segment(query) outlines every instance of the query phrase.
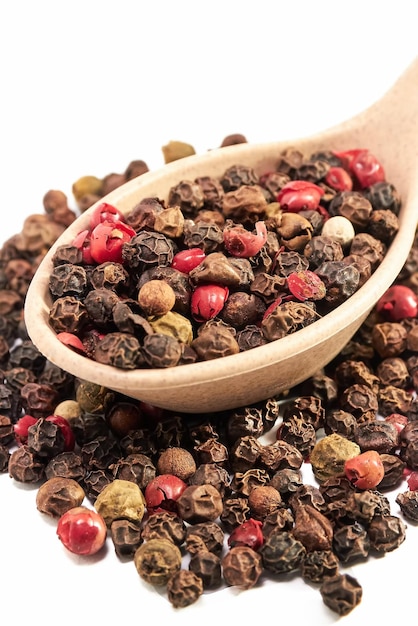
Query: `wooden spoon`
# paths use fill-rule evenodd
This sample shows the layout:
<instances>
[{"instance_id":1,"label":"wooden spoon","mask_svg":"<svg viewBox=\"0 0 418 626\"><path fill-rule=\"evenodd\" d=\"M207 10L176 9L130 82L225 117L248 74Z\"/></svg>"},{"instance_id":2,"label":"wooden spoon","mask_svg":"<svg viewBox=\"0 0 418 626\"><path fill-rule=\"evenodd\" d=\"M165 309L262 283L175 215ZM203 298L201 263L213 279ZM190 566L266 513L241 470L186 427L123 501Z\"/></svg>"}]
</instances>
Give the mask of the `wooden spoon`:
<instances>
[{"instance_id":1,"label":"wooden spoon","mask_svg":"<svg viewBox=\"0 0 418 626\"><path fill-rule=\"evenodd\" d=\"M27 330L34 344L53 363L76 376L152 404L180 412L210 412L245 406L276 395L313 375L337 355L356 332L379 298L396 278L403 266L413 243L418 216L418 57L384 97L360 114L342 124L310 137L284 142L252 145L242 144L210 151L203 155L188 157L171 163L159 170L145 174L125 184L108 195L105 200L126 213L143 198L153 196L166 200L170 189L181 180L192 180L201 175L221 176L228 167L237 164L251 165L259 174L276 169L279 154L286 147L293 146L307 155L321 149L340 150L367 148L378 157L385 169L387 180L394 184L402 199L399 230L383 261L365 285L343 304L306 328L272 343L233 356L160 370L156 369L121 370L84 358L63 345L48 324L51 301L48 284L52 268L52 257L57 247L71 242L77 233L85 229L95 205L79 217L54 244L42 261L27 292L25 314Z\"/></svg>"}]
</instances>

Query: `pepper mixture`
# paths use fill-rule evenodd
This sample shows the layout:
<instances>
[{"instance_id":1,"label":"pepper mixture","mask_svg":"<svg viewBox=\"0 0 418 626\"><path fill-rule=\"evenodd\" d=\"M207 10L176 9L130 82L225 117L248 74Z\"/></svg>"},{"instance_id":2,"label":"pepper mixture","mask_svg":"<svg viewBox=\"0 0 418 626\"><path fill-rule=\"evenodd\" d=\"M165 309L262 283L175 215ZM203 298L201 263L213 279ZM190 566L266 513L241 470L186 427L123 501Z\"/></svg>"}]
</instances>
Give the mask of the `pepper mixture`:
<instances>
[{"instance_id":1,"label":"pepper mixture","mask_svg":"<svg viewBox=\"0 0 418 626\"><path fill-rule=\"evenodd\" d=\"M416 302L418 266L418 245L414 245L396 283L382 298L359 331L329 366L283 396L215 415L178 415L134 400L69 375L46 360L26 336L23 314L24 296L37 264L57 236L75 217L61 192L51 191L44 196L45 214L28 218L21 231L1 248L1 368L0 467L16 481L38 485L37 509L57 521L57 534L65 546L78 554L94 554L110 539L119 558L131 560L140 576L158 585L165 585L172 606L183 607L197 601L203 592L226 585L250 588L270 574L298 572L304 580L317 586L324 603L340 615L348 614L362 599L361 583L343 571L345 565L396 549L404 540L408 521L417 522L418 479L417 430L417 345ZM99 289L124 285L125 273L112 265L110 272L93 272ZM303 484L301 467L310 460L317 484ZM392 513L385 492L398 488L399 516ZM386 208L399 205L393 189L384 184ZM80 248L72 246L65 253L72 264L80 267ZM82 349L93 351L98 332L92 330ZM83 544L70 522L90 529ZM84 188L80 208L94 200ZM162 303L172 300L171 290L164 290ZM139 321L145 335L150 321ZM346 182L340 170L333 177ZM83 282L82 270L74 283ZM127 174L115 177L121 183Z\"/></svg>"},{"instance_id":2,"label":"pepper mixture","mask_svg":"<svg viewBox=\"0 0 418 626\"><path fill-rule=\"evenodd\" d=\"M206 176L180 181L169 191L167 203L157 198L144 198L124 216L117 208L105 202L98 204L91 216L88 228L76 236L71 245L61 246L54 256L49 288L53 301L48 321L63 343L98 362L124 369L170 367L234 354L281 338L311 324L350 297L371 275L383 258L398 229L399 198L394 186L386 181L382 164L366 150L324 151L307 156L290 147L279 155L276 170L258 175L250 166L232 165L217 179Z\"/></svg>"}]
</instances>

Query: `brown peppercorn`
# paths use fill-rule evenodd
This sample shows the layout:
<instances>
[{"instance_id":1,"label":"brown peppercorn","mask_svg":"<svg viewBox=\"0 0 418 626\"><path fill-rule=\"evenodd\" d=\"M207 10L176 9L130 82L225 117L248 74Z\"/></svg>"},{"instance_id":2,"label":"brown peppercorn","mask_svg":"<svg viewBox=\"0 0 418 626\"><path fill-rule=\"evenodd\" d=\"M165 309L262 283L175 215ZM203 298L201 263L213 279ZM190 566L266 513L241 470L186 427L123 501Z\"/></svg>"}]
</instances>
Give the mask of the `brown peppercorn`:
<instances>
[{"instance_id":1,"label":"brown peppercorn","mask_svg":"<svg viewBox=\"0 0 418 626\"><path fill-rule=\"evenodd\" d=\"M147 485L156 475L156 469L151 459L144 454L138 453L132 453L117 461L113 467L114 478L131 481L137 484L142 491Z\"/></svg>"},{"instance_id":2,"label":"brown peppercorn","mask_svg":"<svg viewBox=\"0 0 418 626\"><path fill-rule=\"evenodd\" d=\"M48 460L54 456L64 451L65 447L65 441L62 429L60 426L53 422L43 418L39 418L36 423L29 427L28 430L27 444L29 449L40 458Z\"/></svg>"},{"instance_id":3,"label":"brown peppercorn","mask_svg":"<svg viewBox=\"0 0 418 626\"><path fill-rule=\"evenodd\" d=\"M22 445L11 453L8 463L8 474L16 481L24 483L35 483L43 479L45 471L45 465L35 453L26 445Z\"/></svg>"},{"instance_id":4,"label":"brown peppercorn","mask_svg":"<svg viewBox=\"0 0 418 626\"><path fill-rule=\"evenodd\" d=\"M210 360L234 354L238 354L239 350L239 346L233 334L229 328L220 326L206 326L201 330L196 338L192 341L191 346L196 352L198 356L201 360Z\"/></svg>"},{"instance_id":5,"label":"brown peppercorn","mask_svg":"<svg viewBox=\"0 0 418 626\"><path fill-rule=\"evenodd\" d=\"M221 494L223 496L230 491L231 478L227 470L215 463L201 463L197 468L195 473L189 478L189 484L193 485L212 484Z\"/></svg>"},{"instance_id":6,"label":"brown peppercorn","mask_svg":"<svg viewBox=\"0 0 418 626\"><path fill-rule=\"evenodd\" d=\"M176 297L173 289L168 283L162 280L150 280L142 285L138 294L138 300L139 304L147 316L157 316L164 315L173 308L176 300Z\"/></svg>"},{"instance_id":7,"label":"brown peppercorn","mask_svg":"<svg viewBox=\"0 0 418 626\"><path fill-rule=\"evenodd\" d=\"M85 493L83 489L75 480L68 478L56 477L52 477L40 486L36 496L36 506L39 511L57 519L70 509L81 505L85 497Z\"/></svg>"},{"instance_id":8,"label":"brown peppercorn","mask_svg":"<svg viewBox=\"0 0 418 626\"><path fill-rule=\"evenodd\" d=\"M143 425L144 419L141 411L138 405L132 402L115 402L109 406L106 412L105 417L110 429L116 436L121 438L126 435L132 430L135 430L139 428Z\"/></svg>"},{"instance_id":9,"label":"brown peppercorn","mask_svg":"<svg viewBox=\"0 0 418 626\"><path fill-rule=\"evenodd\" d=\"M267 471L259 468L251 468L244 472L235 472L232 479L231 488L239 494L248 497L252 490L257 487L265 485L269 483L269 475Z\"/></svg>"},{"instance_id":10,"label":"brown peppercorn","mask_svg":"<svg viewBox=\"0 0 418 626\"><path fill-rule=\"evenodd\" d=\"M279 530L288 531L292 530L294 523L294 516L292 512L289 508L280 508L271 513L263 520L262 525L262 532L265 539L271 534Z\"/></svg>"},{"instance_id":11,"label":"brown peppercorn","mask_svg":"<svg viewBox=\"0 0 418 626\"><path fill-rule=\"evenodd\" d=\"M375 419L378 409L378 397L369 386L362 384L354 384L344 389L340 398L340 405L341 409L353 415L356 419L358 424Z\"/></svg>"},{"instance_id":12,"label":"brown peppercorn","mask_svg":"<svg viewBox=\"0 0 418 626\"><path fill-rule=\"evenodd\" d=\"M295 522L292 532L295 538L301 542L308 552L322 550L331 550L333 537L333 526L329 519L315 508L309 505L301 505L296 507L295 514Z\"/></svg>"},{"instance_id":13,"label":"brown peppercorn","mask_svg":"<svg viewBox=\"0 0 418 626\"><path fill-rule=\"evenodd\" d=\"M58 390L48 385L35 382L28 382L21 387L20 392L23 408L24 406L26 412L36 418L44 418L53 413L54 408L57 402L58 394Z\"/></svg>"},{"instance_id":14,"label":"brown peppercorn","mask_svg":"<svg viewBox=\"0 0 418 626\"><path fill-rule=\"evenodd\" d=\"M134 554L134 563L138 573L146 582L158 586L166 585L171 576L181 569L182 556L178 547L171 541L167 539L150 539L139 546Z\"/></svg>"},{"instance_id":15,"label":"brown peppercorn","mask_svg":"<svg viewBox=\"0 0 418 626\"><path fill-rule=\"evenodd\" d=\"M227 446L218 440L213 439L209 439L194 448L197 459L200 464L218 464L220 467L227 464L229 456Z\"/></svg>"},{"instance_id":16,"label":"brown peppercorn","mask_svg":"<svg viewBox=\"0 0 418 626\"><path fill-rule=\"evenodd\" d=\"M222 497L218 490L213 486L209 484L208 485L188 486L177 500L178 513L183 520L191 524L194 524L207 521L213 521L222 514L223 506Z\"/></svg>"},{"instance_id":17,"label":"brown peppercorn","mask_svg":"<svg viewBox=\"0 0 418 626\"><path fill-rule=\"evenodd\" d=\"M318 318L317 314L312 306L302 302L288 301L275 307L273 311L261 321L261 327L263 334L268 341L274 341L294 332L312 323Z\"/></svg>"},{"instance_id":18,"label":"brown peppercorn","mask_svg":"<svg viewBox=\"0 0 418 626\"><path fill-rule=\"evenodd\" d=\"M276 228L280 243L287 250L302 252L312 237L313 229L312 224L305 218L297 213L286 212L281 215L280 225Z\"/></svg>"},{"instance_id":19,"label":"brown peppercorn","mask_svg":"<svg viewBox=\"0 0 418 626\"><path fill-rule=\"evenodd\" d=\"M407 331L399 322L382 322L374 325L372 329L372 333L371 337L373 346L381 358L396 357L402 354L406 347L407 337Z\"/></svg>"},{"instance_id":20,"label":"brown peppercorn","mask_svg":"<svg viewBox=\"0 0 418 626\"><path fill-rule=\"evenodd\" d=\"M8 445L14 441L14 427L10 417L0 414L0 445Z\"/></svg>"},{"instance_id":21,"label":"brown peppercorn","mask_svg":"<svg viewBox=\"0 0 418 626\"><path fill-rule=\"evenodd\" d=\"M228 586L234 586L243 589L251 589L258 581L263 571L261 556L252 549L246 546L237 546L230 549L225 555L222 560L222 568L224 580Z\"/></svg>"},{"instance_id":22,"label":"brown peppercorn","mask_svg":"<svg viewBox=\"0 0 418 626\"><path fill-rule=\"evenodd\" d=\"M159 474L171 474L176 476L186 482L195 472L197 468L196 463L191 453L187 449L179 447L172 446L161 452L157 461L157 470Z\"/></svg>"},{"instance_id":23,"label":"brown peppercorn","mask_svg":"<svg viewBox=\"0 0 418 626\"><path fill-rule=\"evenodd\" d=\"M176 545L180 547L184 542L186 535L186 526L182 519L170 512L160 511L148 516L148 517L143 524L141 534L143 540L147 541L151 539L167 539L171 541Z\"/></svg>"},{"instance_id":24,"label":"brown peppercorn","mask_svg":"<svg viewBox=\"0 0 418 626\"><path fill-rule=\"evenodd\" d=\"M245 226L251 226L260 219L263 219L267 206L267 202L262 189L257 185L252 184L248 185L243 185L235 189L231 189L229 182L226 189L224 179L221 182L226 192L223 198L223 212L226 218L230 219Z\"/></svg>"},{"instance_id":25,"label":"brown peppercorn","mask_svg":"<svg viewBox=\"0 0 418 626\"><path fill-rule=\"evenodd\" d=\"M387 514L389 515L376 515L369 524L367 532L370 539L370 547L378 553L384 553L392 551L400 546L406 538L406 525L399 517Z\"/></svg>"},{"instance_id":26,"label":"brown peppercorn","mask_svg":"<svg viewBox=\"0 0 418 626\"><path fill-rule=\"evenodd\" d=\"M208 552L220 556L223 549L224 541L224 532L218 523L214 521L208 521L190 525L186 528L185 546L186 550L192 555L202 552Z\"/></svg>"},{"instance_id":27,"label":"brown peppercorn","mask_svg":"<svg viewBox=\"0 0 418 626\"><path fill-rule=\"evenodd\" d=\"M365 232L363 233L357 233L354 237L350 247L350 254L359 255L367 259L371 265L372 271L374 271L382 261L386 252L386 245L378 239L377 239L370 234Z\"/></svg>"},{"instance_id":28,"label":"brown peppercorn","mask_svg":"<svg viewBox=\"0 0 418 626\"><path fill-rule=\"evenodd\" d=\"M184 608L196 602L203 593L203 583L201 578L191 570L181 569L172 575L167 582L167 597L174 608Z\"/></svg>"},{"instance_id":29,"label":"brown peppercorn","mask_svg":"<svg viewBox=\"0 0 418 626\"><path fill-rule=\"evenodd\" d=\"M342 616L344 616L351 612L361 601L362 597L362 588L356 579L348 574L337 574L324 580L320 587L320 591L324 604L333 611Z\"/></svg>"},{"instance_id":30,"label":"brown peppercorn","mask_svg":"<svg viewBox=\"0 0 418 626\"><path fill-rule=\"evenodd\" d=\"M182 180L170 189L168 199L168 206L178 206L186 217L193 217L199 209L201 209L204 205L204 195L202 189L198 183L190 180Z\"/></svg>"},{"instance_id":31,"label":"brown peppercorn","mask_svg":"<svg viewBox=\"0 0 418 626\"><path fill-rule=\"evenodd\" d=\"M414 490L409 490L402 493L399 493L396 497L396 502L399 506L402 513L406 519L415 523L418 522L418 491Z\"/></svg>"},{"instance_id":32,"label":"brown peppercorn","mask_svg":"<svg viewBox=\"0 0 418 626\"><path fill-rule=\"evenodd\" d=\"M335 198L331 201L329 208L330 216L344 216L352 223L357 230L364 230L368 224L373 210L372 204L362 193L355 191L343 191L336 194Z\"/></svg>"},{"instance_id":33,"label":"brown peppercorn","mask_svg":"<svg viewBox=\"0 0 418 626\"><path fill-rule=\"evenodd\" d=\"M282 506L282 499L279 491L271 485L262 485L264 486L255 487L250 493L248 497L248 503L250 508L251 516L252 517L259 520L263 520L268 515Z\"/></svg>"},{"instance_id":34,"label":"brown peppercorn","mask_svg":"<svg viewBox=\"0 0 418 626\"><path fill-rule=\"evenodd\" d=\"M316 583L321 583L327 579L336 575L339 573L339 564L338 559L332 550L315 550L307 553L306 554L301 567L301 576L306 581Z\"/></svg>"},{"instance_id":35,"label":"brown peppercorn","mask_svg":"<svg viewBox=\"0 0 418 626\"><path fill-rule=\"evenodd\" d=\"M137 338L127 333L117 332L109 332L98 344L94 352L94 359L98 362L104 364L109 365L123 369L134 369L137 367L138 355L140 352L140 344Z\"/></svg>"},{"instance_id":36,"label":"brown peppercorn","mask_svg":"<svg viewBox=\"0 0 418 626\"><path fill-rule=\"evenodd\" d=\"M137 159L130 162L126 168L124 173L124 177L125 177L127 181L131 180L149 171L148 166L144 160L140 159Z\"/></svg>"},{"instance_id":37,"label":"brown peppercorn","mask_svg":"<svg viewBox=\"0 0 418 626\"><path fill-rule=\"evenodd\" d=\"M231 532L236 527L248 519L250 515L250 510L248 504L248 498L243 496L235 495L235 494L230 497L225 498L223 502L223 509L220 515L220 519L226 531Z\"/></svg>"},{"instance_id":38,"label":"brown peppercorn","mask_svg":"<svg viewBox=\"0 0 418 626\"><path fill-rule=\"evenodd\" d=\"M85 476L86 470L82 462L81 456L78 452L72 451L64 451L51 458L45 468L45 475L47 479L54 477L59 477L72 479L78 482L81 482Z\"/></svg>"},{"instance_id":39,"label":"brown peppercorn","mask_svg":"<svg viewBox=\"0 0 418 626\"><path fill-rule=\"evenodd\" d=\"M51 307L48 318L50 325L56 333L65 332L69 332L75 334L79 334L88 323L88 314L85 305L83 303L73 296L64 296L54 301Z\"/></svg>"},{"instance_id":40,"label":"brown peppercorn","mask_svg":"<svg viewBox=\"0 0 418 626\"><path fill-rule=\"evenodd\" d=\"M335 528L333 538L333 550L342 563L350 563L359 560L366 560L370 551L370 539L367 531L363 525L356 521Z\"/></svg>"},{"instance_id":41,"label":"brown peppercorn","mask_svg":"<svg viewBox=\"0 0 418 626\"><path fill-rule=\"evenodd\" d=\"M11 454L8 448L2 444L0 444L0 472L7 472Z\"/></svg>"},{"instance_id":42,"label":"brown peppercorn","mask_svg":"<svg viewBox=\"0 0 418 626\"><path fill-rule=\"evenodd\" d=\"M222 583L222 579L221 556L205 550L197 552L191 556L189 563L189 569L197 575L202 581L204 590L218 588Z\"/></svg>"},{"instance_id":43,"label":"brown peppercorn","mask_svg":"<svg viewBox=\"0 0 418 626\"><path fill-rule=\"evenodd\" d=\"M220 147L226 147L232 145L240 144L243 143L247 143L247 139L246 139L245 135L238 133L234 133L229 135L225 136L220 145Z\"/></svg>"},{"instance_id":44,"label":"brown peppercorn","mask_svg":"<svg viewBox=\"0 0 418 626\"><path fill-rule=\"evenodd\" d=\"M115 550L116 555L120 558L125 558L132 559L136 550L142 542L141 525L126 519L116 519L111 523L110 530L110 534Z\"/></svg>"}]
</instances>

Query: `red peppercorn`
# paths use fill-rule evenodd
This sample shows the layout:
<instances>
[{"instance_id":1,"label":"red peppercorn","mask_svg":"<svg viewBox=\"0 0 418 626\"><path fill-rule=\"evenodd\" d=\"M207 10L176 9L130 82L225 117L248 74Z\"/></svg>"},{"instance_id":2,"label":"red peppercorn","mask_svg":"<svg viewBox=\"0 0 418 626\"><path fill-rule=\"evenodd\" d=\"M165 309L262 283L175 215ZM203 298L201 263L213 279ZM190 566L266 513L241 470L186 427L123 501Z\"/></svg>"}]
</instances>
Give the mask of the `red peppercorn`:
<instances>
[{"instance_id":1,"label":"red peppercorn","mask_svg":"<svg viewBox=\"0 0 418 626\"><path fill-rule=\"evenodd\" d=\"M223 238L225 247L230 254L236 257L243 258L248 258L257 254L267 241L267 230L264 221L258 221L255 226L256 230L255 234L247 230L241 226L234 226L230 228L225 228L223 232Z\"/></svg>"},{"instance_id":2,"label":"red peppercorn","mask_svg":"<svg viewBox=\"0 0 418 626\"><path fill-rule=\"evenodd\" d=\"M336 166L329 169L325 177L325 183L329 186L337 191L351 191L353 187L353 182L351 177L349 173L342 167L338 167Z\"/></svg>"},{"instance_id":3,"label":"red peppercorn","mask_svg":"<svg viewBox=\"0 0 418 626\"><path fill-rule=\"evenodd\" d=\"M409 491L414 491L418 490L418 471L412 471L409 475L407 479L407 483Z\"/></svg>"},{"instance_id":4,"label":"red peppercorn","mask_svg":"<svg viewBox=\"0 0 418 626\"><path fill-rule=\"evenodd\" d=\"M183 480L172 474L160 474L147 483L144 493L147 510L149 514L165 511L175 513L177 512L177 506L176 502L188 485Z\"/></svg>"},{"instance_id":5,"label":"red peppercorn","mask_svg":"<svg viewBox=\"0 0 418 626\"><path fill-rule=\"evenodd\" d=\"M270 304L266 310L263 315L263 320L269 316L276 308L278 306L282 303L283 299L280 295L279 297L275 299L273 303Z\"/></svg>"},{"instance_id":6,"label":"red peppercorn","mask_svg":"<svg viewBox=\"0 0 418 626\"><path fill-rule=\"evenodd\" d=\"M114 206L108 203L103 202L94 209L92 214L90 218L90 232L100 223L105 222L124 222L125 220L124 215Z\"/></svg>"},{"instance_id":7,"label":"red peppercorn","mask_svg":"<svg viewBox=\"0 0 418 626\"><path fill-rule=\"evenodd\" d=\"M364 149L351 149L343 151L334 151L333 154L341 160L343 168L347 170L351 170L351 165L354 159L361 153L365 151Z\"/></svg>"},{"instance_id":8,"label":"red peppercorn","mask_svg":"<svg viewBox=\"0 0 418 626\"><path fill-rule=\"evenodd\" d=\"M334 152L335 155L342 160L344 166L356 179L360 187L363 188L369 187L375 183L385 181L385 173L382 165L373 154L366 149L355 149L339 152Z\"/></svg>"},{"instance_id":9,"label":"red peppercorn","mask_svg":"<svg viewBox=\"0 0 418 626\"><path fill-rule=\"evenodd\" d=\"M315 210L318 208L321 198L324 194L324 190L317 185L308 181L299 180L289 182L284 185L277 195L277 200L281 206L282 209L292 212L298 212L302 210Z\"/></svg>"},{"instance_id":10,"label":"red peppercorn","mask_svg":"<svg viewBox=\"0 0 418 626\"><path fill-rule=\"evenodd\" d=\"M408 422L408 417L404 415L397 413L393 413L385 417L384 421L388 422L393 424L399 433L401 432Z\"/></svg>"},{"instance_id":11,"label":"red peppercorn","mask_svg":"<svg viewBox=\"0 0 418 626\"><path fill-rule=\"evenodd\" d=\"M289 290L298 300L303 301L308 299L317 300L324 298L326 294L326 288L324 283L317 274L309 270L301 270L303 271L290 273L287 279L287 283Z\"/></svg>"},{"instance_id":12,"label":"red peppercorn","mask_svg":"<svg viewBox=\"0 0 418 626\"><path fill-rule=\"evenodd\" d=\"M175 254L171 263L171 267L183 273L187 274L196 267L204 260L206 255L202 249L198 248L189 248L191 249L182 250Z\"/></svg>"},{"instance_id":13,"label":"red peppercorn","mask_svg":"<svg viewBox=\"0 0 418 626\"><path fill-rule=\"evenodd\" d=\"M118 263L122 263L122 248L124 243L129 241L136 235L136 231L128 225L120 221L118 222L102 222L95 226L90 235L90 252L91 256L96 263L100 264L108 261Z\"/></svg>"},{"instance_id":14,"label":"red peppercorn","mask_svg":"<svg viewBox=\"0 0 418 626\"><path fill-rule=\"evenodd\" d=\"M93 259L91 255L90 246L90 231L86 229L86 230L82 231L76 236L72 242L72 245L76 247L82 251L83 258L83 262L88 265L93 264Z\"/></svg>"},{"instance_id":15,"label":"red peppercorn","mask_svg":"<svg viewBox=\"0 0 418 626\"><path fill-rule=\"evenodd\" d=\"M26 414L18 419L14 426L14 433L16 442L18 445L22 445L26 443L28 438L28 431L29 427L33 425L37 422L37 419L30 415Z\"/></svg>"},{"instance_id":16,"label":"red peppercorn","mask_svg":"<svg viewBox=\"0 0 418 626\"><path fill-rule=\"evenodd\" d=\"M214 284L209 284L196 287L191 297L191 312L194 319L199 322L203 322L213 318L221 311L229 294L229 289L220 285Z\"/></svg>"},{"instance_id":17,"label":"red peppercorn","mask_svg":"<svg viewBox=\"0 0 418 626\"><path fill-rule=\"evenodd\" d=\"M247 546L256 551L264 544L264 538L262 530L262 522L252 518L248 519L233 529L228 539L228 546L232 548L236 546Z\"/></svg>"},{"instance_id":18,"label":"red peppercorn","mask_svg":"<svg viewBox=\"0 0 418 626\"><path fill-rule=\"evenodd\" d=\"M384 476L384 465L378 452L374 450L369 450L345 461L344 468L345 475L354 485L360 489L373 489L380 483Z\"/></svg>"},{"instance_id":19,"label":"red peppercorn","mask_svg":"<svg viewBox=\"0 0 418 626\"><path fill-rule=\"evenodd\" d=\"M376 305L377 312L384 316L389 322L397 322L406 318L416 318L418 311L418 299L413 290L406 286L400 285L393 285L381 296Z\"/></svg>"},{"instance_id":20,"label":"red peppercorn","mask_svg":"<svg viewBox=\"0 0 418 626\"><path fill-rule=\"evenodd\" d=\"M103 517L95 511L83 506L79 506L69 510L60 517L57 527L57 534L60 540L66 548L74 554L83 555L92 555L98 552L103 546L105 542L107 534L107 528Z\"/></svg>"},{"instance_id":21,"label":"red peppercorn","mask_svg":"<svg viewBox=\"0 0 418 626\"><path fill-rule=\"evenodd\" d=\"M351 163L351 171L358 181L361 188L366 188L376 183L385 181L385 172L382 165L373 154L366 150L364 150L355 156Z\"/></svg>"},{"instance_id":22,"label":"red peppercorn","mask_svg":"<svg viewBox=\"0 0 418 626\"><path fill-rule=\"evenodd\" d=\"M57 339L62 343L68 347L81 354L85 354L86 352L84 345L79 337L78 337L72 333L66 332L62 332L57 334Z\"/></svg>"}]
</instances>

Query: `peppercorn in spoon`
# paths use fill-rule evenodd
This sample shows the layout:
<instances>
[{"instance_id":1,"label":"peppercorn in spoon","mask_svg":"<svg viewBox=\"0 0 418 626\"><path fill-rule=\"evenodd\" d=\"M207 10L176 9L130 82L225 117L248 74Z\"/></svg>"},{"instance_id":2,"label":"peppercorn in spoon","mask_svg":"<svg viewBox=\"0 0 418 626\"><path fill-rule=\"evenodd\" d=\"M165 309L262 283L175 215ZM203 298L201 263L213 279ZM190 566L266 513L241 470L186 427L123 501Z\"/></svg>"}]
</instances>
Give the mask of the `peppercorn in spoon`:
<instances>
[{"instance_id":1,"label":"peppercorn in spoon","mask_svg":"<svg viewBox=\"0 0 418 626\"><path fill-rule=\"evenodd\" d=\"M276 170L281 154L290 148L305 155L321 152L334 153L342 159L356 160L357 175L363 178L364 186L376 178L366 178L377 166L384 170L386 180L393 184L402 201L397 232L372 274L352 295L325 314L316 314L313 306L308 325L257 347L224 356L167 367L146 366L125 369L94 360L63 344L51 324L50 313L53 302L50 290L50 278L54 268L53 257L60 246L73 243L79 234L88 230L91 216L98 211L103 199L80 216L55 243L42 261L31 283L26 297L25 319L28 332L35 345L51 362L78 377L118 391L128 396L175 411L205 413L248 405L286 391L311 376L331 361L355 334L377 301L391 285L404 265L413 242L418 215L418 60L415 60L385 96L359 115L339 125L307 138L264 144L245 143L221 148L175 161L154 172L149 172L112 191L104 200L126 216L143 198L158 198L167 207L171 189L181 181L194 181L200 177L221 178L228 169L240 163L252 169L259 177ZM250 241L249 250L259 250L266 242L266 234L259 222L268 220L268 214L262 214ZM291 295L303 309L303 285L295 276L286 284ZM237 230L223 243L234 249ZM278 193L277 201L283 204L289 201L283 193ZM206 310L199 299L196 306L200 314ZM223 286L222 299L232 294ZM355 224L357 232L362 232L361 224Z\"/></svg>"}]
</instances>

